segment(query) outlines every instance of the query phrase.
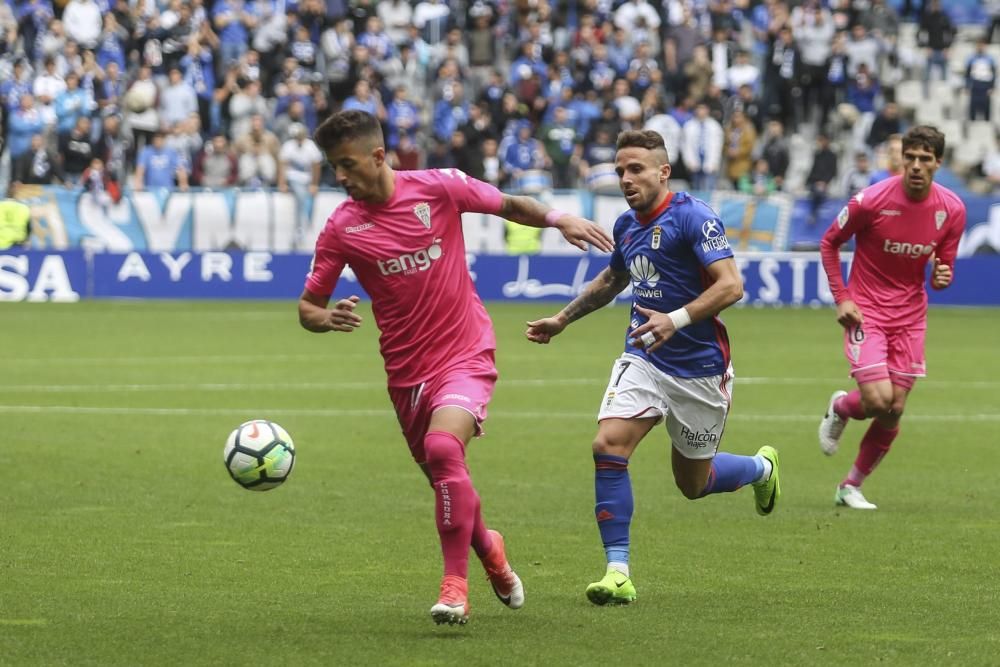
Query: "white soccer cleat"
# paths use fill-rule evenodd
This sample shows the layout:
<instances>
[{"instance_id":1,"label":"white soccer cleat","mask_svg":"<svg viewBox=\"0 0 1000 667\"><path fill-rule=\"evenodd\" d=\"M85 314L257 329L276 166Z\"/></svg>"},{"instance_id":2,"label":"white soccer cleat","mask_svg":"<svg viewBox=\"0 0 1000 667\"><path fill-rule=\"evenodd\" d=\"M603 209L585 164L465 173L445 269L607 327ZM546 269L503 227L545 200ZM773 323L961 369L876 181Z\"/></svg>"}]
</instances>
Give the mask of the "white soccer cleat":
<instances>
[{"instance_id":1,"label":"white soccer cleat","mask_svg":"<svg viewBox=\"0 0 1000 667\"><path fill-rule=\"evenodd\" d=\"M839 506L845 506L852 509L867 510L874 510L878 507L866 499L859 488L851 485L845 485L838 488L835 495L835 504Z\"/></svg>"},{"instance_id":2,"label":"white soccer cleat","mask_svg":"<svg viewBox=\"0 0 1000 667\"><path fill-rule=\"evenodd\" d=\"M835 412L834 407L835 402L841 397L847 395L846 391L838 390L831 396L826 413L820 423L818 431L819 441L820 446L824 454L831 456L835 454L839 447L839 441L845 428L847 420L841 417Z\"/></svg>"}]
</instances>

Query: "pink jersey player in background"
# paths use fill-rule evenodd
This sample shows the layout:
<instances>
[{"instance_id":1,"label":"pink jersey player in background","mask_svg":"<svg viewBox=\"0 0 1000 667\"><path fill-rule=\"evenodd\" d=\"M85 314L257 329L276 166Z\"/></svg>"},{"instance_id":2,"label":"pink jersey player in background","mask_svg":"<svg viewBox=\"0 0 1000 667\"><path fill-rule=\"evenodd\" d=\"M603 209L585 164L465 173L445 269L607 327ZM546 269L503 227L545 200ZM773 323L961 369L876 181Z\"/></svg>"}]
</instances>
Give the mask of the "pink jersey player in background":
<instances>
[{"instance_id":1,"label":"pink jersey player in background","mask_svg":"<svg viewBox=\"0 0 1000 667\"><path fill-rule=\"evenodd\" d=\"M465 212L487 213L533 227L556 226L569 242L586 251L589 244L603 251L612 250L611 236L592 222L553 209L529 197L508 195L455 169L395 171L388 165L382 130L376 118L362 111L342 111L331 116L316 130L315 139L350 198L333 211L318 239L312 267L298 305L301 325L311 332L351 332L363 323L354 308L360 299L355 295L327 306L342 270L349 265L371 298L391 399L413 458L427 476L435 492L436 522L445 563L438 601L430 610L435 623L464 624L469 616L467 575L470 546L481 560L498 599L515 610L524 604L524 588L507 561L502 535L487 528L480 511L480 500L466 467L465 448L473 436L479 435L497 376L494 360L495 338L491 321L477 294L467 266L461 214Z\"/></svg>"},{"instance_id":2,"label":"pink jersey player in background","mask_svg":"<svg viewBox=\"0 0 1000 667\"><path fill-rule=\"evenodd\" d=\"M821 245L822 260L837 307L837 320L845 328L844 349L859 388L851 392L835 391L819 428L819 445L828 456L835 453L848 420L874 418L862 439L854 465L836 490L835 503L855 509L876 509L859 488L884 457L899 432L899 424L908 395L917 378L926 376L924 349L927 313L926 266L931 263L930 284L933 289L947 288L953 280L952 268L966 220L965 204L952 191L932 181L944 153L945 137L935 127L915 126L902 137L903 173L871 186L853 196L824 235ZM853 236L856 246L847 287L842 278L839 247Z\"/></svg>"}]
</instances>

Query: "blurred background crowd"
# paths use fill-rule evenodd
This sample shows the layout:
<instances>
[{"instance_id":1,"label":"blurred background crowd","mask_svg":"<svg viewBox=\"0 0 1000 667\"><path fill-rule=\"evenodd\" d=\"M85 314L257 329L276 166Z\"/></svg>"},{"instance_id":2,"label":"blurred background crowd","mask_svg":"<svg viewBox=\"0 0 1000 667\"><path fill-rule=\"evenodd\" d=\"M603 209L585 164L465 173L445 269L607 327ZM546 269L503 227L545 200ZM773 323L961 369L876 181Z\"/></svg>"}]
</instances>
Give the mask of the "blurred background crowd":
<instances>
[{"instance_id":1,"label":"blurred background crowd","mask_svg":"<svg viewBox=\"0 0 1000 667\"><path fill-rule=\"evenodd\" d=\"M695 190L726 188L759 195L782 190L820 203L829 196L848 194L899 169L899 136L911 123L935 123L948 136L950 176L975 192L1000 192L1000 154L997 141L1000 101L994 92L1000 49L1000 4L904 0L418 0L0 0L0 184L67 184L117 198L124 188L271 187L305 193L334 182L310 136L323 117L339 109L366 109L382 121L392 164L398 168L454 167L510 190L533 191L543 188L616 189L612 163L615 137L622 129L653 128L665 137L676 177Z\"/></svg>"}]
</instances>

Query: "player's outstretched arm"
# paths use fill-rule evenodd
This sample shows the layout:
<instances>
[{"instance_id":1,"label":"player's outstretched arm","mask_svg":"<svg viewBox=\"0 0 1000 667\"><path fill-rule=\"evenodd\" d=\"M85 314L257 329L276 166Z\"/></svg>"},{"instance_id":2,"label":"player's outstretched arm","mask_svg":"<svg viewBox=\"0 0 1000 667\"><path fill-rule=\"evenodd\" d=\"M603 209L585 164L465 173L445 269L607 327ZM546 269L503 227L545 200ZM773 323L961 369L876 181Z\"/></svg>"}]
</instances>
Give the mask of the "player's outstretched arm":
<instances>
[{"instance_id":1,"label":"player's outstretched arm","mask_svg":"<svg viewBox=\"0 0 1000 667\"><path fill-rule=\"evenodd\" d=\"M327 308L329 301L329 296L318 295L308 290L304 290L298 303L299 320L302 327L312 332L321 333L332 331L351 332L362 324L362 317L353 311L360 299L357 295L337 301L332 309Z\"/></svg>"},{"instance_id":2,"label":"player's outstretched arm","mask_svg":"<svg viewBox=\"0 0 1000 667\"><path fill-rule=\"evenodd\" d=\"M525 333L527 340L546 345L552 338L560 333L571 323L611 302L629 283L629 272L615 272L609 266L586 285L580 295L566 306L555 316L527 322L528 328Z\"/></svg>"},{"instance_id":3,"label":"player's outstretched arm","mask_svg":"<svg viewBox=\"0 0 1000 667\"><path fill-rule=\"evenodd\" d=\"M589 245L606 252L611 252L614 246L612 237L600 226L583 218L556 210L530 197L504 194L497 215L522 225L542 228L549 226L558 228L568 242L583 250L587 250Z\"/></svg>"}]
</instances>

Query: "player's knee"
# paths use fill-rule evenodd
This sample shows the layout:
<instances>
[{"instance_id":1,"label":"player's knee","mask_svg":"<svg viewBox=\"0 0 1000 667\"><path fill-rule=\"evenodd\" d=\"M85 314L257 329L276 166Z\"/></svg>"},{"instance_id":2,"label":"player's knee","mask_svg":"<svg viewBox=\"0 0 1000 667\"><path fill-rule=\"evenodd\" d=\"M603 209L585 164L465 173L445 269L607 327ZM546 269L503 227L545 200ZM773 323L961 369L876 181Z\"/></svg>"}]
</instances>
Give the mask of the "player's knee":
<instances>
[{"instance_id":1,"label":"player's knee","mask_svg":"<svg viewBox=\"0 0 1000 667\"><path fill-rule=\"evenodd\" d=\"M598 434L595 438L592 444L592 451L594 455L607 455L622 456L627 458L628 454L628 448L624 442L619 442L614 439L610 438L603 434Z\"/></svg>"},{"instance_id":2,"label":"player's knee","mask_svg":"<svg viewBox=\"0 0 1000 667\"><path fill-rule=\"evenodd\" d=\"M878 395L863 397L863 406L867 415L871 417L887 417L892 413L893 403L891 397Z\"/></svg>"}]
</instances>

